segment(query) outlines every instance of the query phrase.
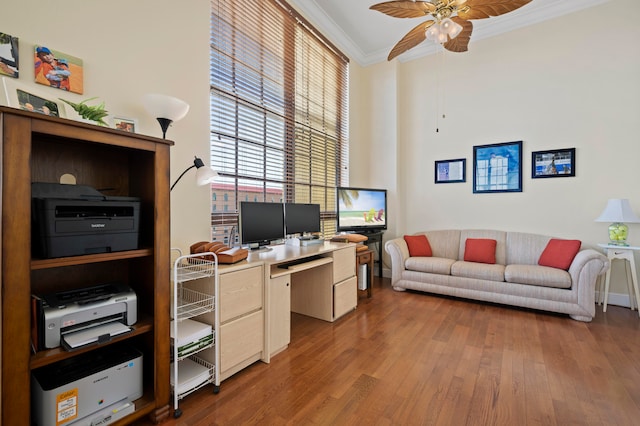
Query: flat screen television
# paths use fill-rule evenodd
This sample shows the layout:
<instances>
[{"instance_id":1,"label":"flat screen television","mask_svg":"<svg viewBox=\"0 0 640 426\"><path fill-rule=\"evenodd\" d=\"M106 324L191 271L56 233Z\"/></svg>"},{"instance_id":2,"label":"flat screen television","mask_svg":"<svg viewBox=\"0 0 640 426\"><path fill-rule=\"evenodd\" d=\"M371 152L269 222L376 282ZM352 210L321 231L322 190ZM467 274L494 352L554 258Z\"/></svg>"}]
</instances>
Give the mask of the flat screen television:
<instances>
[{"instance_id":1,"label":"flat screen television","mask_svg":"<svg viewBox=\"0 0 640 426\"><path fill-rule=\"evenodd\" d=\"M383 230L387 229L387 191L384 189L373 189L346 187L337 187L337 230L340 232L362 232Z\"/></svg>"},{"instance_id":2,"label":"flat screen television","mask_svg":"<svg viewBox=\"0 0 640 426\"><path fill-rule=\"evenodd\" d=\"M284 205L281 203L257 202L250 202L240 201L239 220L239 226L242 246L248 246L253 249L261 248L270 244L273 241L285 238L284 215Z\"/></svg>"},{"instance_id":3,"label":"flat screen television","mask_svg":"<svg viewBox=\"0 0 640 426\"><path fill-rule=\"evenodd\" d=\"M290 203L285 203L284 207L285 217L285 229L287 235L300 234L316 233L321 231L320 208L320 204Z\"/></svg>"}]
</instances>

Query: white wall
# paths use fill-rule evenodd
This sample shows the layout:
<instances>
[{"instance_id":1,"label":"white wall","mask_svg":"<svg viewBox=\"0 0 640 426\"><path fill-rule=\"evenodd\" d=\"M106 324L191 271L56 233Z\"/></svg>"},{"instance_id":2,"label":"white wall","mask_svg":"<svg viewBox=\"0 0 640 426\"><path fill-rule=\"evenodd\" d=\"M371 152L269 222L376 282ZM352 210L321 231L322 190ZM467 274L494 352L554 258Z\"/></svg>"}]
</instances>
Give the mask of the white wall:
<instances>
[{"instance_id":1,"label":"white wall","mask_svg":"<svg viewBox=\"0 0 640 426\"><path fill-rule=\"evenodd\" d=\"M398 111L397 74L397 63L384 63L364 69L355 63L350 63L350 131L349 186L388 189L388 216L395 219L388 223L387 233L395 235L402 218L397 210L398 180L398 144L397 119L396 115Z\"/></svg>"},{"instance_id":2,"label":"white wall","mask_svg":"<svg viewBox=\"0 0 640 426\"><path fill-rule=\"evenodd\" d=\"M390 226L385 239L421 230L449 227L485 227L546 233L560 237L578 238L590 246L606 240L606 224L592 222L610 197L628 197L636 212L640 214L640 195L634 186L640 175L637 165L640 103L640 29L635 22L640 6L632 0L614 0L605 8L590 9L470 45L469 53L429 57L406 63L385 63L365 68L351 63L350 119L351 127L350 175L352 185L388 188ZM0 31L20 38L21 84L33 84L33 44L42 44L85 60L85 94L64 94L74 102L98 95L112 113L139 119L139 132L160 137L159 125L142 109L141 96L154 91L179 97L192 105L188 116L171 127L167 136L176 142L171 155L171 181L198 156L209 162L209 1L199 0L151 0L95 2L68 0L55 4L55 14L39 0L15 1L0 14ZM472 146L514 140L524 140L523 193L514 194L472 194ZM193 242L210 238L208 188L192 186L192 171L172 193L172 245L186 248ZM577 147L576 178L530 179L530 151L568 147ZM434 160L467 157L467 183L434 185ZM436 91L447 96L440 96L440 111L447 113L436 134ZM630 243L640 245L640 224L630 225ZM614 291L626 292L620 280L614 283ZM623 276L623 269L615 268L614 278ZM58 95L56 90L38 86Z\"/></svg>"},{"instance_id":3,"label":"white wall","mask_svg":"<svg viewBox=\"0 0 640 426\"><path fill-rule=\"evenodd\" d=\"M640 5L632 0L615 0L606 8L593 8L493 38L470 44L469 52L461 54L444 53L397 65L397 86L377 83L389 76L389 66L367 67L358 77L369 80L375 95L352 94L351 101L365 98L369 104L352 105L352 109L369 113L372 132L351 133L351 142L363 153L352 152L352 158L361 155L372 157L368 152L397 152L396 165L385 155L373 166L376 171L389 167L398 173L391 186L395 202L389 209L393 228L385 234L385 240L408 233L441 228L490 228L539 233L560 237L581 239L585 245L594 247L607 241L607 224L594 222L609 198L629 198L636 213L640 214L639 168L640 100L640 28L635 21ZM523 193L473 194L473 145L523 140ZM576 178L531 179L531 151L576 147ZM467 183L434 185L434 160L467 158ZM614 265L612 291L626 294L622 265ZM640 224L630 224L630 244L640 245ZM384 134L395 134L395 138L383 136L377 132L385 126ZM358 176L352 162L352 176ZM357 88L367 87L363 82Z\"/></svg>"},{"instance_id":4,"label":"white wall","mask_svg":"<svg viewBox=\"0 0 640 426\"><path fill-rule=\"evenodd\" d=\"M67 0L50 4L41 0L21 0L13 2L0 13L0 31L18 37L20 45L20 83L35 86L33 67L33 46L38 43L84 60L84 95L79 95L37 85L40 92L50 92L52 97L62 97L75 102L96 96L105 101L107 110L112 113L138 119L140 133L161 137L160 128L154 117L148 116L141 103L142 96L147 93L164 93L185 100L191 107L188 115L168 129L167 138L176 141L171 151L171 182L175 180L184 169L193 163L193 156L198 155L209 165L209 2L205 0L114 0L107 2L79 0ZM186 248L193 242L210 239L210 204L207 188L193 186L194 172L190 171L171 194L172 245Z\"/></svg>"}]
</instances>

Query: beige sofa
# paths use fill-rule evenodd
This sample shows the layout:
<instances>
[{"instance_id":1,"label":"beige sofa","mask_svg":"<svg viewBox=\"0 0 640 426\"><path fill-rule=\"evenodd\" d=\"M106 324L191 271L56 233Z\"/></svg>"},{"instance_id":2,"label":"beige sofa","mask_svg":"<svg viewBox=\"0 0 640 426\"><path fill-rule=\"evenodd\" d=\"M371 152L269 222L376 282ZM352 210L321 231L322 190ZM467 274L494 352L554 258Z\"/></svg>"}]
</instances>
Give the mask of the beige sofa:
<instances>
[{"instance_id":1,"label":"beige sofa","mask_svg":"<svg viewBox=\"0 0 640 426\"><path fill-rule=\"evenodd\" d=\"M610 263L605 256L592 249L580 249L567 270L538 265L538 261L551 237L533 234L492 230L436 230L418 233L426 235L432 251L432 257L410 257L408 247L403 237L387 241L384 248L390 256L392 269L392 287L399 292L409 289L452 296L567 314L575 320L590 322L595 314L595 286L597 277L608 270ZM495 264L468 262L464 261L466 239L495 239L497 243L495 250Z\"/></svg>"}]
</instances>

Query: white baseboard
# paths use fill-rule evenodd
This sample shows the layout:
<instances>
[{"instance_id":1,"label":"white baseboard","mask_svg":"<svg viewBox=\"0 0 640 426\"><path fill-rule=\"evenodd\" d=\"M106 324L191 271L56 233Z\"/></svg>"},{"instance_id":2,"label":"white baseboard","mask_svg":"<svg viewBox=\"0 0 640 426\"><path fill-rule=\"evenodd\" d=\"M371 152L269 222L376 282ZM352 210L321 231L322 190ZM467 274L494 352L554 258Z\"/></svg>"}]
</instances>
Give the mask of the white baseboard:
<instances>
[{"instance_id":1,"label":"white baseboard","mask_svg":"<svg viewBox=\"0 0 640 426\"><path fill-rule=\"evenodd\" d=\"M624 294L614 293L609 292L608 305L612 305L624 307L629 308L630 306L630 299L628 294ZM600 299L600 292L596 291L596 301L598 302Z\"/></svg>"}]
</instances>

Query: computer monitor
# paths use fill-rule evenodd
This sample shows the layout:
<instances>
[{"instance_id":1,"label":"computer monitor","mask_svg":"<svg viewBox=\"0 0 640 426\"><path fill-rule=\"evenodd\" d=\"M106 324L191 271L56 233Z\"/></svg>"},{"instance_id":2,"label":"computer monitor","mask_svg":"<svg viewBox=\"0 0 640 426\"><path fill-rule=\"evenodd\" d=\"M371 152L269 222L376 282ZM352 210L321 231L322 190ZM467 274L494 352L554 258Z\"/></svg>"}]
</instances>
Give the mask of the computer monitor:
<instances>
[{"instance_id":1,"label":"computer monitor","mask_svg":"<svg viewBox=\"0 0 640 426\"><path fill-rule=\"evenodd\" d=\"M320 210L320 204L290 203L285 203L284 207L285 217L285 230L287 235L315 233L321 231Z\"/></svg>"},{"instance_id":2,"label":"computer monitor","mask_svg":"<svg viewBox=\"0 0 640 426\"><path fill-rule=\"evenodd\" d=\"M256 202L248 202L244 201L240 202L239 221L239 225L242 245L247 245L253 248L260 248L268 245L273 241L285 238L284 215L284 205L280 203Z\"/></svg>"}]
</instances>

